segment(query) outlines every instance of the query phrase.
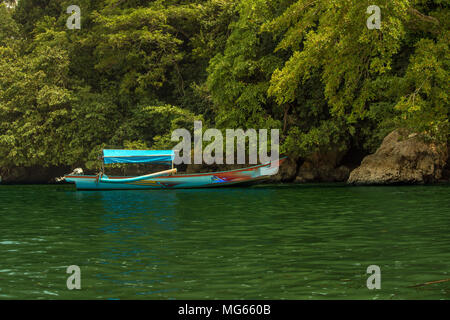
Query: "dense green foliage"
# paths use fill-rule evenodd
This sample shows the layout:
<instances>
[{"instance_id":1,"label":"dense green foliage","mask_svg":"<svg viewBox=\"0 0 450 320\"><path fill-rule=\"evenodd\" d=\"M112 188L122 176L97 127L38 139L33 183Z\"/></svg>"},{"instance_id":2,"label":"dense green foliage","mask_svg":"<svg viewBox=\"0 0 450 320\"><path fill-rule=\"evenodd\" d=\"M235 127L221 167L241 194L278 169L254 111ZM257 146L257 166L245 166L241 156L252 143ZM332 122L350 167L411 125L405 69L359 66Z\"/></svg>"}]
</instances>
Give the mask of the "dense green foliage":
<instances>
[{"instance_id":1,"label":"dense green foliage","mask_svg":"<svg viewBox=\"0 0 450 320\"><path fill-rule=\"evenodd\" d=\"M19 0L18 5L12 8L13 1L0 1L0 85L0 166L63 165L95 166L97 153L103 147L139 147L160 148L173 147L169 134L176 128L192 128L194 119L204 120L204 127L233 128L280 128L283 152L303 157L313 152L332 149L345 151L353 148L367 152L373 151L388 132L403 126L438 141L449 141L449 13L448 2L439 0L383 0L371 1L349 0L188 0L153 1L135 0L78 0L77 4L81 9L81 29L66 29L67 8L74 1L58 0ZM381 9L381 30L370 30L366 27L367 7L376 3Z\"/></svg>"}]
</instances>

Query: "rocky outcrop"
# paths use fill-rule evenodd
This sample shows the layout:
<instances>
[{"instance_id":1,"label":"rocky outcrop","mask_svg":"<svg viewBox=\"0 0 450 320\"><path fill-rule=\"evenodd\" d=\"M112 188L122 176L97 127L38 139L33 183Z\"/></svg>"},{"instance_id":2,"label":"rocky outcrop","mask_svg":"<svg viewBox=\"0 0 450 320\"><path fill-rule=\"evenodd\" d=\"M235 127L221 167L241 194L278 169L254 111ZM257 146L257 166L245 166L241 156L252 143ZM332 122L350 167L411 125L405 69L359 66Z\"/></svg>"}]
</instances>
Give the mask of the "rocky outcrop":
<instances>
[{"instance_id":1,"label":"rocky outcrop","mask_svg":"<svg viewBox=\"0 0 450 320\"><path fill-rule=\"evenodd\" d=\"M416 134L410 134L405 130L399 129L392 132L385 137L381 145L375 153L364 158L360 166L351 172L348 183L355 184L419 184L436 182L440 180L448 157L447 145L440 145L424 141L422 137Z\"/></svg>"},{"instance_id":2,"label":"rocky outcrop","mask_svg":"<svg viewBox=\"0 0 450 320\"><path fill-rule=\"evenodd\" d=\"M448 144L447 147L447 163L443 170L442 176L442 180L448 182L450 182L450 144Z\"/></svg>"},{"instance_id":3,"label":"rocky outcrop","mask_svg":"<svg viewBox=\"0 0 450 320\"><path fill-rule=\"evenodd\" d=\"M56 182L55 178L61 176L70 172L70 167L58 167L54 166L46 167L32 166L34 167L22 167L4 168L0 168L1 183L28 183L33 184L50 183L54 183Z\"/></svg>"},{"instance_id":4,"label":"rocky outcrop","mask_svg":"<svg viewBox=\"0 0 450 320\"><path fill-rule=\"evenodd\" d=\"M268 181L270 183L289 182L293 182L296 177L297 169L297 163L298 159L290 157L288 157L281 165L277 174L269 178Z\"/></svg>"},{"instance_id":5,"label":"rocky outcrop","mask_svg":"<svg viewBox=\"0 0 450 320\"><path fill-rule=\"evenodd\" d=\"M339 182L346 181L350 173L350 169L346 166L340 165L341 161L345 154L344 152L338 151L328 151L326 152L317 152L308 157L299 168L295 182L301 183L306 182Z\"/></svg>"}]
</instances>

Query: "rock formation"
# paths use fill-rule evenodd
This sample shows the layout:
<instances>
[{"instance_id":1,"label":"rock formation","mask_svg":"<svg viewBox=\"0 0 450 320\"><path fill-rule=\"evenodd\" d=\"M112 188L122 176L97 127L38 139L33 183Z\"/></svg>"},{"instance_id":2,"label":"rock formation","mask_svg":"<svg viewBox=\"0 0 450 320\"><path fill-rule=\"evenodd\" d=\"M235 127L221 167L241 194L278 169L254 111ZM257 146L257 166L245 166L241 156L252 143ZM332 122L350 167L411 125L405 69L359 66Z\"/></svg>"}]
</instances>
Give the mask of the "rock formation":
<instances>
[{"instance_id":1,"label":"rock formation","mask_svg":"<svg viewBox=\"0 0 450 320\"><path fill-rule=\"evenodd\" d=\"M339 182L346 181L350 173L350 169L344 165L340 165L342 159L345 154L344 152L336 151L315 153L306 159L300 167L297 174L295 181L300 183L307 182Z\"/></svg>"},{"instance_id":2,"label":"rock formation","mask_svg":"<svg viewBox=\"0 0 450 320\"><path fill-rule=\"evenodd\" d=\"M278 173L269 179L268 182L272 183L287 182L291 182L296 178L297 168L297 163L298 159L295 159L291 157L288 157L282 164L279 169Z\"/></svg>"},{"instance_id":3,"label":"rock formation","mask_svg":"<svg viewBox=\"0 0 450 320\"><path fill-rule=\"evenodd\" d=\"M419 184L436 182L440 180L448 157L448 153L447 146L443 144L439 145L435 143L427 142L419 135L415 134L409 134L405 129L399 129L392 132L385 137L381 145L375 153L364 158L360 166L351 172L348 183L355 184Z\"/></svg>"},{"instance_id":4,"label":"rock formation","mask_svg":"<svg viewBox=\"0 0 450 320\"><path fill-rule=\"evenodd\" d=\"M56 182L55 178L63 175L69 172L70 167L61 166L61 167L54 166L46 167L35 166L33 167L20 167L4 168L0 168L0 175L2 178L2 183L31 183L35 184L48 183L52 183Z\"/></svg>"}]
</instances>

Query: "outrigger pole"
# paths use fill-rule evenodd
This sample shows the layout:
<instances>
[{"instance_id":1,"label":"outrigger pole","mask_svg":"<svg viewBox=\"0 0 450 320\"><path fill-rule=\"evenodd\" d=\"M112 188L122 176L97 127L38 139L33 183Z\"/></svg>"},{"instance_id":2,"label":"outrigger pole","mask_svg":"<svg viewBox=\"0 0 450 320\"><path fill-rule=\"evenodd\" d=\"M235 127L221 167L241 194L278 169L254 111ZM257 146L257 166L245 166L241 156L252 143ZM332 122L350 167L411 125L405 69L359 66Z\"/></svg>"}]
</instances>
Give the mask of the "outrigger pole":
<instances>
[{"instance_id":1,"label":"outrigger pole","mask_svg":"<svg viewBox=\"0 0 450 320\"><path fill-rule=\"evenodd\" d=\"M98 158L98 160L102 161L101 162L101 171L104 175L104 160L103 155L100 155Z\"/></svg>"}]
</instances>

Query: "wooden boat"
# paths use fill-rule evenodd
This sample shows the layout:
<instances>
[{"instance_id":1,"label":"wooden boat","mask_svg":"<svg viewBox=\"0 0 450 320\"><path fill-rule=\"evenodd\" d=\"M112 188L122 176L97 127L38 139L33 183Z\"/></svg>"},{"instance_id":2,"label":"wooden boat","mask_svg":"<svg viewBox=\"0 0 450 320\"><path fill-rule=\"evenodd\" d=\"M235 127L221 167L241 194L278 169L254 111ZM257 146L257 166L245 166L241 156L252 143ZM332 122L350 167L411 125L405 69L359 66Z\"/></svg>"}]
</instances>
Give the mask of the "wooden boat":
<instances>
[{"instance_id":1,"label":"wooden boat","mask_svg":"<svg viewBox=\"0 0 450 320\"><path fill-rule=\"evenodd\" d=\"M173 150L103 150L103 155L102 159L104 164L121 163L143 163L164 164L171 165L172 169L146 175L134 177L129 177L109 176L105 175L103 169L98 175L67 175L63 178L68 182L75 183L78 190L113 190L136 189L160 189L193 188L218 187L249 184L266 179L277 172L279 166L284 160L284 158L276 161L241 169L227 171L207 173L185 174L177 174L177 169L173 167L173 162L175 155Z\"/></svg>"}]
</instances>

